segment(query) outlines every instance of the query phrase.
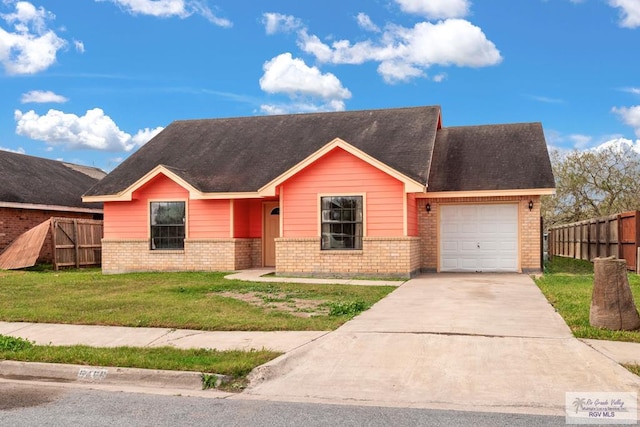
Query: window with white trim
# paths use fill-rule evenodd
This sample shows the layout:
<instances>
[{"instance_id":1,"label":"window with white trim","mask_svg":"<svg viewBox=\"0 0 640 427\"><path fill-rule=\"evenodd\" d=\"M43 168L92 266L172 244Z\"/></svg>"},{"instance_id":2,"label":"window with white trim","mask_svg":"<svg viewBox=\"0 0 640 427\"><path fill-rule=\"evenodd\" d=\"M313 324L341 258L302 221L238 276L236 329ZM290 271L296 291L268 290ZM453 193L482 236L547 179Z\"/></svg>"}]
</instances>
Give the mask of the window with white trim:
<instances>
[{"instance_id":1,"label":"window with white trim","mask_svg":"<svg viewBox=\"0 0 640 427\"><path fill-rule=\"evenodd\" d=\"M151 228L150 233L151 237L150 250L180 250L184 249L185 230L185 202L172 201L170 202L150 202L150 220Z\"/></svg>"},{"instance_id":2,"label":"window with white trim","mask_svg":"<svg viewBox=\"0 0 640 427\"><path fill-rule=\"evenodd\" d=\"M362 250L363 225L363 196L331 196L329 197L321 197L321 250Z\"/></svg>"}]
</instances>

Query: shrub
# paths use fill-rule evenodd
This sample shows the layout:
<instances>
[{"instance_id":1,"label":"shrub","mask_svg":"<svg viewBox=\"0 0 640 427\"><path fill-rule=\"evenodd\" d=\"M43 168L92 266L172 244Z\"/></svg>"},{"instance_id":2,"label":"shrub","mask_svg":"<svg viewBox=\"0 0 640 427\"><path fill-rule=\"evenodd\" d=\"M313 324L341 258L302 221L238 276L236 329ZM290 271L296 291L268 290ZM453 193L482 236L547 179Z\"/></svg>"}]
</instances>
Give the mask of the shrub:
<instances>
[{"instance_id":1,"label":"shrub","mask_svg":"<svg viewBox=\"0 0 640 427\"><path fill-rule=\"evenodd\" d=\"M368 307L364 301L359 300L355 301L341 301L328 304L330 309L329 314L331 316L354 316L367 309Z\"/></svg>"},{"instance_id":2,"label":"shrub","mask_svg":"<svg viewBox=\"0 0 640 427\"><path fill-rule=\"evenodd\" d=\"M33 343L29 341L22 338L0 335L0 351L11 351L15 352L33 347Z\"/></svg>"}]
</instances>

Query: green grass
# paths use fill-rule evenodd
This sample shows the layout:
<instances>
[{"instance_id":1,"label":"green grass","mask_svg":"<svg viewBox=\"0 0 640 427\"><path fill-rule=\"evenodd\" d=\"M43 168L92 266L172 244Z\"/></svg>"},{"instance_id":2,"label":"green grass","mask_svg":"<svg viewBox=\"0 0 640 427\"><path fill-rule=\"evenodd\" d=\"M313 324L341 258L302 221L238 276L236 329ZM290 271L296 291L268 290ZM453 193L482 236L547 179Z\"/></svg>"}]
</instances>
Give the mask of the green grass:
<instances>
[{"instance_id":1,"label":"green grass","mask_svg":"<svg viewBox=\"0 0 640 427\"><path fill-rule=\"evenodd\" d=\"M571 329L574 336L581 338L636 342L640 343L640 331L615 331L589 326L589 316L594 277L592 264L587 261L575 260L568 258L554 257L552 261L545 266L545 274L535 279L537 284L548 300L557 310ZM630 286L636 303L640 302L640 276L634 273L628 274Z\"/></svg>"},{"instance_id":2,"label":"green grass","mask_svg":"<svg viewBox=\"0 0 640 427\"><path fill-rule=\"evenodd\" d=\"M240 351L220 351L209 349L178 349L171 347L143 348L129 347L99 348L79 345L73 346L48 346L34 345L33 346L14 351L10 350L0 350L0 359L33 362L73 364L95 366L128 367L150 369L191 371L222 374L238 378L245 376L255 367L265 363L282 353L262 350Z\"/></svg>"},{"instance_id":3,"label":"green grass","mask_svg":"<svg viewBox=\"0 0 640 427\"><path fill-rule=\"evenodd\" d=\"M277 357L282 353L264 350L241 351L237 350L220 351L213 349L179 349L171 347L142 348L130 347L98 348L79 345L69 346L36 345L26 339L0 335L0 360L10 360L30 362L72 364L80 365L187 371L200 372L202 376L203 388L213 388L216 383L216 377L209 374L222 374L232 377L232 382L218 387L230 391L240 391L246 383L246 377L252 369Z\"/></svg>"},{"instance_id":4,"label":"green grass","mask_svg":"<svg viewBox=\"0 0 640 427\"><path fill-rule=\"evenodd\" d=\"M640 376L640 365L624 364L623 366L630 371L636 375Z\"/></svg>"},{"instance_id":5,"label":"green grass","mask_svg":"<svg viewBox=\"0 0 640 427\"><path fill-rule=\"evenodd\" d=\"M313 284L247 282L223 279L225 273L144 273L113 275L103 275L99 269L53 271L45 269L35 269L30 271L0 271L0 317L1 321L156 327L226 331L333 330L391 292L396 287ZM222 296L220 292L257 293L268 303L270 294L277 300L291 301L295 299L321 301L327 314L301 318L286 310L252 305L239 299Z\"/></svg>"}]
</instances>

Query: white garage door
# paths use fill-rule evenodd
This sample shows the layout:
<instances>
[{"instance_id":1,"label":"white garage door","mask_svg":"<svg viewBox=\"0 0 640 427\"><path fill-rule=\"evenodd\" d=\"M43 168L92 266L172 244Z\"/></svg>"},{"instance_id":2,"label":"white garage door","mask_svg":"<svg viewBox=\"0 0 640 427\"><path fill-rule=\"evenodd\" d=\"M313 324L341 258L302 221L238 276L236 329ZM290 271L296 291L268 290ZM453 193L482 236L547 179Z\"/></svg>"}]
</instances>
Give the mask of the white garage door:
<instances>
[{"instance_id":1,"label":"white garage door","mask_svg":"<svg viewBox=\"0 0 640 427\"><path fill-rule=\"evenodd\" d=\"M518 206L514 204L492 204L490 205L443 205L440 209L440 270L448 272L515 272L518 268Z\"/></svg>"}]
</instances>

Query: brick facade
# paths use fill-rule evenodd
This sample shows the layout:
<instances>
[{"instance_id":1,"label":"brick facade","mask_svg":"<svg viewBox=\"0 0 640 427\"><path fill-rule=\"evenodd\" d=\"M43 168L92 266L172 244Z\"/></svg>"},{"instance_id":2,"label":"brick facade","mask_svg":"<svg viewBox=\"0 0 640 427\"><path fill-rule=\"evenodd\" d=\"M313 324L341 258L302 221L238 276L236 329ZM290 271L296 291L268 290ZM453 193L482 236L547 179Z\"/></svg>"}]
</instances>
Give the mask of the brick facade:
<instances>
[{"instance_id":1,"label":"brick facade","mask_svg":"<svg viewBox=\"0 0 640 427\"><path fill-rule=\"evenodd\" d=\"M86 213L29 209L24 209L0 207L0 253L22 234L52 217L70 218L77 219L95 219L95 214L91 213ZM37 262L42 263L53 263L51 235L48 233L41 252Z\"/></svg>"},{"instance_id":2,"label":"brick facade","mask_svg":"<svg viewBox=\"0 0 640 427\"><path fill-rule=\"evenodd\" d=\"M261 250L255 250L256 246L261 247L261 239L185 239L184 250L150 250L148 239L102 239L102 271L106 274L149 271L231 271L261 266L262 260L254 258L256 254L261 254Z\"/></svg>"},{"instance_id":3,"label":"brick facade","mask_svg":"<svg viewBox=\"0 0 640 427\"><path fill-rule=\"evenodd\" d=\"M438 207L444 204L475 203L479 204L502 203L517 203L519 207L519 234L520 270L525 273L541 271L540 250L540 197L536 196L449 198L417 199L418 237L364 237L362 250L321 251L319 238L276 238L276 274L282 275L338 277L368 276L377 277L410 277L420 272L435 272L438 268ZM185 249L180 251L149 250L148 239L103 239L102 266L104 274L140 271L231 271L262 266L262 240L258 238L234 239L185 239ZM535 203L531 212L528 206L530 200ZM430 203L431 211L427 212L425 206Z\"/></svg>"},{"instance_id":4,"label":"brick facade","mask_svg":"<svg viewBox=\"0 0 640 427\"><path fill-rule=\"evenodd\" d=\"M356 276L391 277L409 278L419 272L420 266L420 239L416 237L363 237L363 250L356 250L324 251L320 249L320 238L276 238L276 274L285 275L308 276L345 277Z\"/></svg>"},{"instance_id":5,"label":"brick facade","mask_svg":"<svg viewBox=\"0 0 640 427\"><path fill-rule=\"evenodd\" d=\"M519 217L520 267L522 272L537 272L541 270L540 243L540 196L520 196L518 197L484 197L462 198L418 199L418 217L419 235L423 237L421 243L422 271L429 272L437 271L438 265L438 207L443 204L476 203L480 204L501 203L518 203ZM529 211L529 200L534 202L533 210ZM426 212L426 203L430 204L431 212Z\"/></svg>"}]
</instances>

